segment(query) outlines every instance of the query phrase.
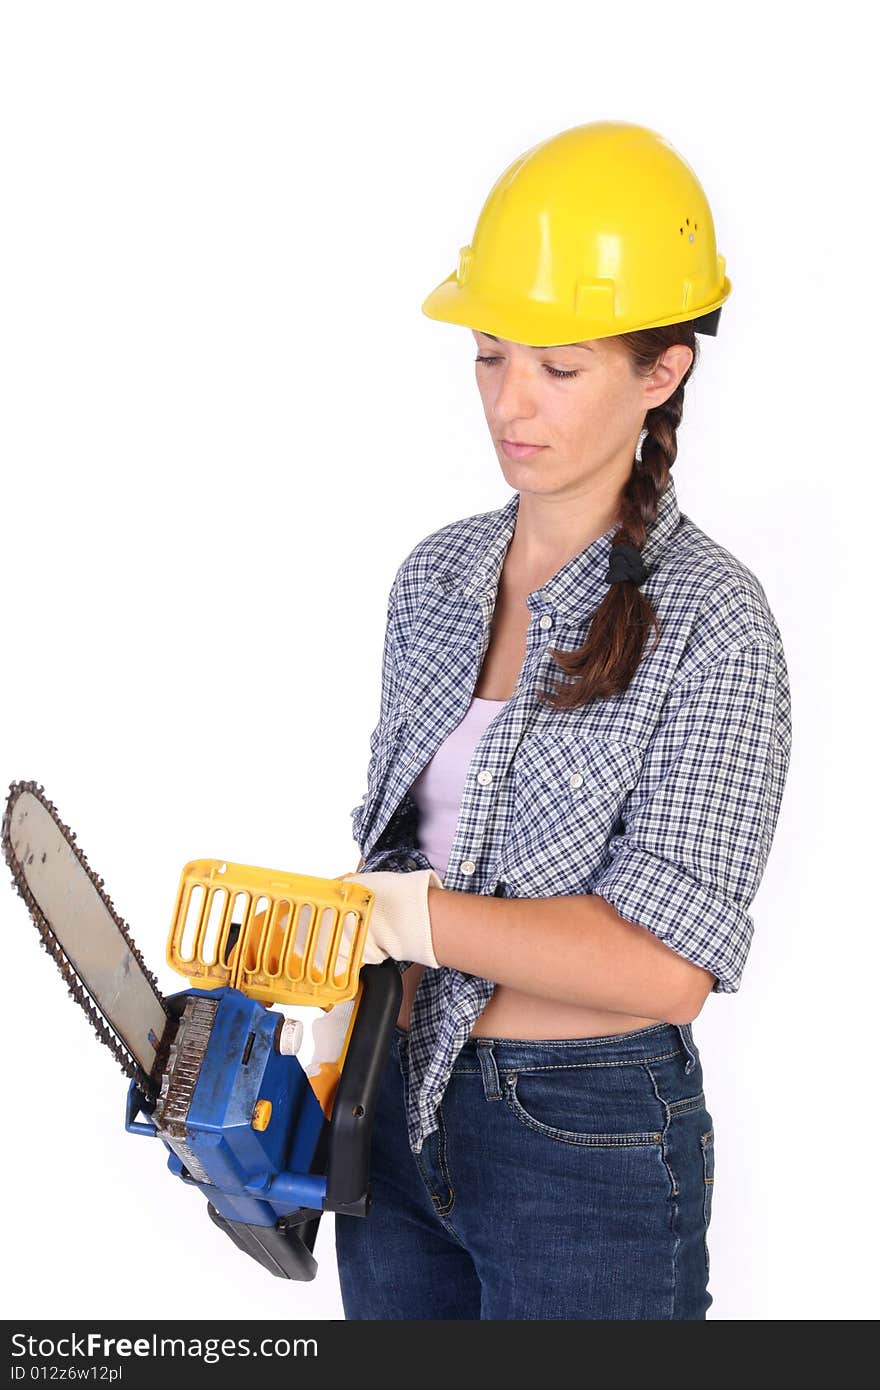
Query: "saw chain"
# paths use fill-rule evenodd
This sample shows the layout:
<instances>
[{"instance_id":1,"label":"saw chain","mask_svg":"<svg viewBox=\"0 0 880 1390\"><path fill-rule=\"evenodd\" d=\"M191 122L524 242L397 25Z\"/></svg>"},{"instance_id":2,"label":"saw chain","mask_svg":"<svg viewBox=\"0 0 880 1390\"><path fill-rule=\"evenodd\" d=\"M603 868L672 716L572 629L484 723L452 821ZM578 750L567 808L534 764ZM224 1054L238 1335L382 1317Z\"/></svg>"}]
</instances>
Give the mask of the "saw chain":
<instances>
[{"instance_id":1,"label":"saw chain","mask_svg":"<svg viewBox=\"0 0 880 1390\"><path fill-rule=\"evenodd\" d=\"M155 1101L161 1082L162 1072L176 1024L158 987L157 978L147 967L131 936L129 928L104 889L104 880L92 870L82 849L76 842L76 833L63 823L53 803L46 797L43 786L33 781L11 782L2 824L2 840L5 857L17 891L24 900L40 935L43 947L54 960L68 987L69 994L82 1008L100 1041L108 1047L125 1074L133 1080L148 1100ZM83 985L74 966L27 882L25 870L33 862L36 851L30 845L24 824L25 818L17 808L25 792L34 797L51 817L69 849L78 861L137 964L168 1022L163 1038L158 1040L156 1064L148 1073L118 1035L108 1025L96 1002Z\"/></svg>"}]
</instances>

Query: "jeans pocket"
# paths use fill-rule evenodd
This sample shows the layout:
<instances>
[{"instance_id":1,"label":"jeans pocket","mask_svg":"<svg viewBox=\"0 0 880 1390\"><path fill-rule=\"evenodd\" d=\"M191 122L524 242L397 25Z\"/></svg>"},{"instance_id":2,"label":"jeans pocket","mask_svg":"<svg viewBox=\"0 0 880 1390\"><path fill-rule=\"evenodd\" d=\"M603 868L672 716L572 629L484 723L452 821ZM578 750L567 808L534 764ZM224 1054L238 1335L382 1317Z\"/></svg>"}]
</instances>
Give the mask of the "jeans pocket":
<instances>
[{"instance_id":1,"label":"jeans pocket","mask_svg":"<svg viewBox=\"0 0 880 1390\"><path fill-rule=\"evenodd\" d=\"M597 1069L560 1066L506 1073L503 1080L504 1099L511 1114L527 1128L557 1142L588 1147L620 1147L661 1144L662 1132L652 1127L659 1119L651 1098L632 1089L639 1080L636 1068ZM611 1074L618 1074L616 1085Z\"/></svg>"},{"instance_id":2,"label":"jeans pocket","mask_svg":"<svg viewBox=\"0 0 880 1390\"><path fill-rule=\"evenodd\" d=\"M710 1260L708 1242L708 1231L711 1219L715 1169L714 1127L701 1135L700 1139L703 1164L703 1204L704 1244L707 1272L708 1273Z\"/></svg>"}]
</instances>

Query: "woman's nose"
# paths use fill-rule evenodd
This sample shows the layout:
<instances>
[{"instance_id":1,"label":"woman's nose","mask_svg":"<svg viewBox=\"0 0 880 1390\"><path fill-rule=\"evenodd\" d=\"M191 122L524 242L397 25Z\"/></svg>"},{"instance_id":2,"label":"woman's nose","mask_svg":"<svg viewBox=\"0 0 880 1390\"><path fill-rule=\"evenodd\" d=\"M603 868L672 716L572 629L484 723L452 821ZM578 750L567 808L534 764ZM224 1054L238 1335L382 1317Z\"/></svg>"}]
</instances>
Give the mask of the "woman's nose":
<instances>
[{"instance_id":1,"label":"woman's nose","mask_svg":"<svg viewBox=\"0 0 880 1390\"><path fill-rule=\"evenodd\" d=\"M533 384L531 374L527 369L508 364L499 369L499 383L495 400L495 413L500 423L512 422L531 416L534 412Z\"/></svg>"}]
</instances>

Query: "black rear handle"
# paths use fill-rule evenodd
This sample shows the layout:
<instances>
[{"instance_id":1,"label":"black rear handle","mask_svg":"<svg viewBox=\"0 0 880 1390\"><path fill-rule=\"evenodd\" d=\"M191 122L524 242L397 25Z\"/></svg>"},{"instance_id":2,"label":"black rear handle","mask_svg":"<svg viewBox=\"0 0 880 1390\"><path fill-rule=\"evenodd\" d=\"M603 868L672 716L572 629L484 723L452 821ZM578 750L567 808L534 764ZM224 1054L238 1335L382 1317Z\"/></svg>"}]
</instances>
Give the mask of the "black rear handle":
<instances>
[{"instance_id":1,"label":"black rear handle","mask_svg":"<svg viewBox=\"0 0 880 1390\"><path fill-rule=\"evenodd\" d=\"M323 1210L366 1216L370 1208L369 1175L370 1143L378 1089L389 1052L393 1030L399 1013L403 992L401 973L396 962L389 958L377 965L362 966L360 974L362 994L336 1092L329 1124L326 1192L323 1201Z\"/></svg>"}]
</instances>

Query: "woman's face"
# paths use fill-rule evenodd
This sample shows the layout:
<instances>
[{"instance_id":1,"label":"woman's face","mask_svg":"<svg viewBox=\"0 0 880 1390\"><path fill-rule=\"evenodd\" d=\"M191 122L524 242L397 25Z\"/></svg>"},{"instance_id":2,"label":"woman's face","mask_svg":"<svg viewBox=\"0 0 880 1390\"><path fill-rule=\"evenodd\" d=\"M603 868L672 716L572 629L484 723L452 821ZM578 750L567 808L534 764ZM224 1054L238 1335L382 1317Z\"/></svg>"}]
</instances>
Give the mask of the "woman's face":
<instances>
[{"instance_id":1,"label":"woman's face","mask_svg":"<svg viewBox=\"0 0 880 1390\"><path fill-rule=\"evenodd\" d=\"M536 348L473 330L477 348L476 377L486 419L504 476L512 488L532 492L557 492L590 482L597 477L623 485L630 473L647 411L671 396L694 356L684 344L668 348L651 377L638 377L625 350L613 337L588 340L568 346ZM544 446L524 459L512 457L505 452L504 441Z\"/></svg>"}]
</instances>

